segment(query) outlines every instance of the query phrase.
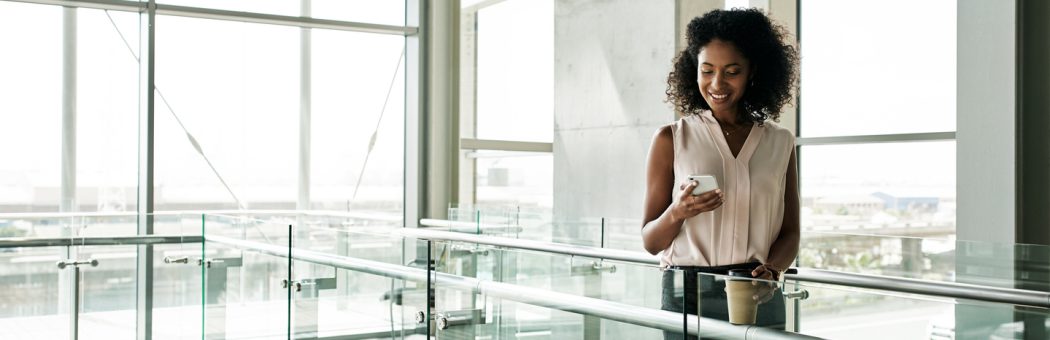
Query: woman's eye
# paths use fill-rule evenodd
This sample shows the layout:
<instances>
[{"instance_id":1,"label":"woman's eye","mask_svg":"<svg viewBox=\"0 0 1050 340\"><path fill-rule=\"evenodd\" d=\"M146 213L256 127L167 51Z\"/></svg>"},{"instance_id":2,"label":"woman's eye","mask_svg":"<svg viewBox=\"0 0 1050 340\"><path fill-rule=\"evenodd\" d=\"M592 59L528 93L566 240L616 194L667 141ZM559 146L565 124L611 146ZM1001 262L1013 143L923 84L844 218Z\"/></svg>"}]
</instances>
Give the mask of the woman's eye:
<instances>
[{"instance_id":1,"label":"woman's eye","mask_svg":"<svg viewBox=\"0 0 1050 340\"><path fill-rule=\"evenodd\" d=\"M704 74L711 74L714 72L710 70L701 70L701 73Z\"/></svg>"}]
</instances>

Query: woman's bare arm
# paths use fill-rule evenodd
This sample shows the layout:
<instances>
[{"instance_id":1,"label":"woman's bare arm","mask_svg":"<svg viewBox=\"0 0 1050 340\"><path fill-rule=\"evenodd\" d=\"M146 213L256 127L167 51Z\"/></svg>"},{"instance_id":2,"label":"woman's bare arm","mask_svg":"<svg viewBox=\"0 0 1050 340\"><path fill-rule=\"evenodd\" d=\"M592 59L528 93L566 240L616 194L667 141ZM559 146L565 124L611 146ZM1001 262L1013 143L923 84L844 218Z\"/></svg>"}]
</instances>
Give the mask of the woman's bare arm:
<instances>
[{"instance_id":1,"label":"woman's bare arm","mask_svg":"<svg viewBox=\"0 0 1050 340\"><path fill-rule=\"evenodd\" d=\"M667 248L678 234L685 219L703 212L714 210L722 205L723 195L720 190L715 190L696 196L689 195L697 183L691 181L680 186L681 192L677 204L672 201L672 191L675 186L673 168L674 157L673 138L670 126L664 126L657 131L653 138L647 161L646 192L644 203L644 223L642 227L643 246L649 253L654 255Z\"/></svg>"}]
</instances>

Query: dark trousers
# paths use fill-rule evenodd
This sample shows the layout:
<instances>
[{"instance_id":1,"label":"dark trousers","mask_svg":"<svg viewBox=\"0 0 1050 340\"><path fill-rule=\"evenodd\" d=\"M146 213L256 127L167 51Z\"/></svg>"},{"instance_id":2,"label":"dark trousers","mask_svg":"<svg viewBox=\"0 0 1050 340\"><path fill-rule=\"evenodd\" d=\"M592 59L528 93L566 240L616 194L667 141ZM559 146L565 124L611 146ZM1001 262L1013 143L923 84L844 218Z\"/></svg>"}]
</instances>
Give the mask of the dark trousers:
<instances>
[{"instance_id":1,"label":"dark trousers","mask_svg":"<svg viewBox=\"0 0 1050 340\"><path fill-rule=\"evenodd\" d=\"M663 273L662 286L662 309L679 313L683 312L683 304L690 315L694 316L700 304L700 317L729 321L729 316L724 281L715 279L713 275L703 275L699 273L712 273L725 274L730 269L744 268L753 269L758 263L743 264L717 267L691 267L678 270L668 270ZM760 305L757 312L756 326L785 330L785 301L778 288L770 300ZM696 336L683 337L683 333L664 331L664 340L676 339L697 339ZM682 281L684 276L684 285L680 282L676 285L675 280ZM701 329L700 334L705 330Z\"/></svg>"}]
</instances>

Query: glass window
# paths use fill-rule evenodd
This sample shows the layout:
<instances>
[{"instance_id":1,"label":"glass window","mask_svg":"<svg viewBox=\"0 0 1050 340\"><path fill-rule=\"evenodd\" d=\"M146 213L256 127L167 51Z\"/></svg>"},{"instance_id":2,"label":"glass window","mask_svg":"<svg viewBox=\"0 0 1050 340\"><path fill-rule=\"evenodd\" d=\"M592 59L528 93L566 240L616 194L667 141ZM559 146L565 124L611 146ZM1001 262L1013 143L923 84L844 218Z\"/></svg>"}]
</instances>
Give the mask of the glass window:
<instances>
[{"instance_id":1,"label":"glass window","mask_svg":"<svg viewBox=\"0 0 1050 340\"><path fill-rule=\"evenodd\" d=\"M62 7L4 2L0 2L0 32L19 32L19 34L0 34L0 43L8 53L0 53L0 93L4 93L0 105L0 145L4 145L0 151L0 210L12 212L39 211L57 211L60 199L61 173L62 93Z\"/></svg>"},{"instance_id":2,"label":"glass window","mask_svg":"<svg viewBox=\"0 0 1050 340\"><path fill-rule=\"evenodd\" d=\"M139 17L137 13L83 9L78 9L77 126L77 192L79 211L135 211L137 205L139 84L138 44L139 36Z\"/></svg>"},{"instance_id":3,"label":"glass window","mask_svg":"<svg viewBox=\"0 0 1050 340\"><path fill-rule=\"evenodd\" d=\"M527 208L551 208L553 204L553 154L543 153L480 151L473 154L476 162L476 202L480 205L509 205Z\"/></svg>"},{"instance_id":4,"label":"glass window","mask_svg":"<svg viewBox=\"0 0 1050 340\"><path fill-rule=\"evenodd\" d=\"M157 16L157 29L156 62L157 91L156 116L155 210L208 209L294 209L297 198L298 131L299 115L299 28L176 17Z\"/></svg>"},{"instance_id":5,"label":"glass window","mask_svg":"<svg viewBox=\"0 0 1050 340\"><path fill-rule=\"evenodd\" d=\"M808 137L955 131L956 124L956 4L951 0L915 1L894 0L890 1L805 1L800 4L801 30L801 136Z\"/></svg>"},{"instance_id":6,"label":"glass window","mask_svg":"<svg viewBox=\"0 0 1050 340\"><path fill-rule=\"evenodd\" d=\"M311 17L315 18L376 24L403 26L405 19L405 1L346 0L311 0ZM223 1L203 0L162 0L158 3L165 4L257 13L291 16L301 16L301 1L273 0L227 0Z\"/></svg>"},{"instance_id":7,"label":"glass window","mask_svg":"<svg viewBox=\"0 0 1050 340\"><path fill-rule=\"evenodd\" d=\"M315 30L313 34L312 70L311 185L311 208L329 210L365 209L400 214L403 195L404 131L404 80L403 37L338 31Z\"/></svg>"},{"instance_id":8,"label":"glass window","mask_svg":"<svg viewBox=\"0 0 1050 340\"><path fill-rule=\"evenodd\" d=\"M312 17L316 18L369 23L401 26L405 25L405 1L347 0L312 0Z\"/></svg>"},{"instance_id":9,"label":"glass window","mask_svg":"<svg viewBox=\"0 0 1050 340\"><path fill-rule=\"evenodd\" d=\"M802 207L802 232L827 232L925 237L942 237L955 234L955 159L955 141L819 146L805 146L801 148L800 167Z\"/></svg>"},{"instance_id":10,"label":"glass window","mask_svg":"<svg viewBox=\"0 0 1050 340\"><path fill-rule=\"evenodd\" d=\"M552 142L553 138L553 92L554 28L553 1L511 0L482 8L477 14L476 137L482 139Z\"/></svg>"}]
</instances>

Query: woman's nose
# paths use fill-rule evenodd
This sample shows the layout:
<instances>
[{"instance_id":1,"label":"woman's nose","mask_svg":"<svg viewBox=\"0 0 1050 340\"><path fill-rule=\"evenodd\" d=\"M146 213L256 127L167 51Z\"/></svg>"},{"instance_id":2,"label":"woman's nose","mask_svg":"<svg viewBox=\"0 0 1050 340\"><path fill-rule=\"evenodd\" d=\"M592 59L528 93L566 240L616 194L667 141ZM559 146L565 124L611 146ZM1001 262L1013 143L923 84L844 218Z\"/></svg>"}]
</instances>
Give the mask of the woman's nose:
<instances>
[{"instance_id":1,"label":"woman's nose","mask_svg":"<svg viewBox=\"0 0 1050 340\"><path fill-rule=\"evenodd\" d=\"M712 84L711 84L713 88L717 90L720 89L725 86L725 79L723 74L719 72L716 72L713 79Z\"/></svg>"}]
</instances>

